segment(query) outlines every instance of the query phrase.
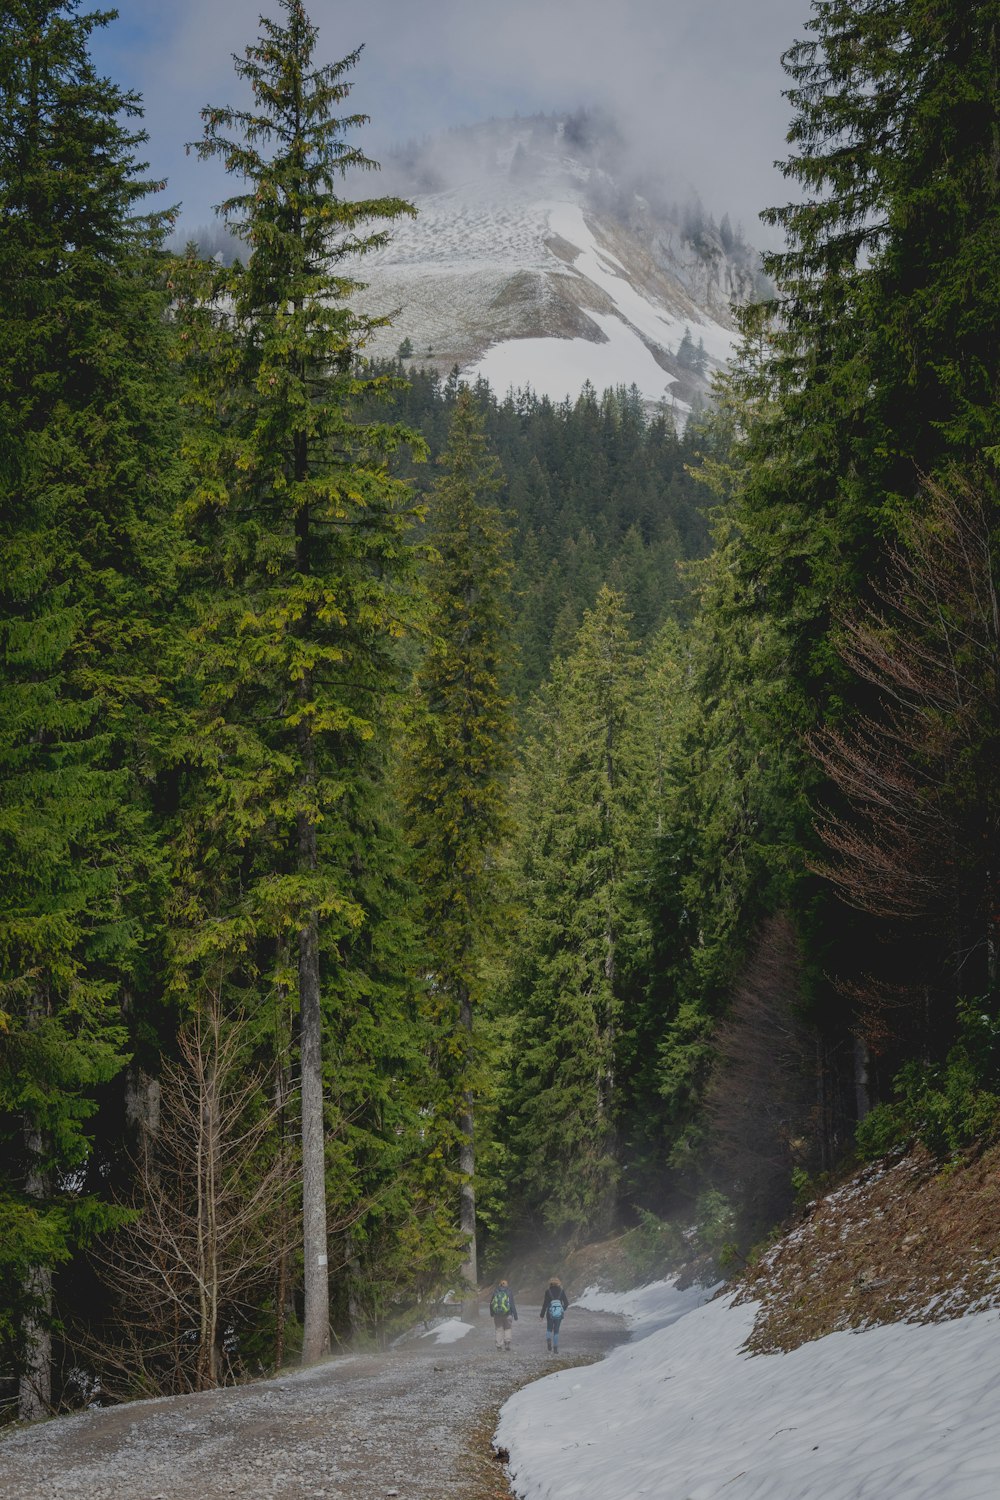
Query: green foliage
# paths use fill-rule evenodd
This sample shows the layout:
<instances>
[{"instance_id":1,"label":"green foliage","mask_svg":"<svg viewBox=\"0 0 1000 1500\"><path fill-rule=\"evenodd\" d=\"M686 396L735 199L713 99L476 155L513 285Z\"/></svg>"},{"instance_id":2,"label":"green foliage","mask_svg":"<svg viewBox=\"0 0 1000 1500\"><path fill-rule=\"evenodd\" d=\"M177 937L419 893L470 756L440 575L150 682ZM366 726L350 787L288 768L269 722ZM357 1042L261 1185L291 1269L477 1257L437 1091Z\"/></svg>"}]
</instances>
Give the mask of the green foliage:
<instances>
[{"instance_id":1,"label":"green foliage","mask_svg":"<svg viewBox=\"0 0 1000 1500\"><path fill-rule=\"evenodd\" d=\"M468 1187L474 1102L482 1216L494 1241L516 1227L570 1239L610 1225L623 1197L641 1219L628 1244L636 1271L651 1275L681 1247L660 1213L681 1188L695 1198L700 1243L729 1255L742 1205L704 1187L704 1098L724 1016L770 913L788 910L804 960L796 988L820 1087L804 1152L828 1167L849 1138L854 1041L871 1022L878 970L902 1020L872 1066L872 1087L897 1082L857 1132L867 1157L919 1138L943 1158L995 1133L1000 1112L1000 1039L996 1023L995 566L1000 246L996 151L1000 34L995 3L821 0L789 55L793 203L771 213L787 244L766 258L774 296L744 314L744 348L712 414L680 435L631 388L554 404L408 369L363 364L366 341L386 320L356 312L356 266L412 208L397 197L343 198L343 177L375 166L354 143L365 118L347 109L356 54L322 67L301 0L287 0L237 65L249 105L206 108L200 155L220 158L236 185L222 212L238 258L162 257L165 216L144 215L136 99L96 76L86 51L97 17L55 0L11 0L0 19L0 277L7 299L0 334L0 884L0 1343L16 1370L24 1315L48 1315L35 1268L74 1288L81 1247L115 1222L104 1189L126 1172L122 1068L155 1072L174 1046L168 1001L196 1014L219 971L227 1016L245 1016L246 1076L273 1076L281 1104L262 1150L291 1158L298 1005L315 954L337 1322L379 1328L452 1276L465 1248L451 1209ZM888 850L925 901L918 944L900 911L838 902L853 860L883 896ZM860 739L877 748L897 804L857 795ZM247 1337L288 1339L284 1282ZM512 699L526 711L523 754L511 774ZM934 1004L896 1005L915 972ZM687 332L677 358L697 372L704 353ZM842 839L837 870L820 851L822 830ZM426 510L432 546L414 542Z\"/></svg>"},{"instance_id":2,"label":"green foliage","mask_svg":"<svg viewBox=\"0 0 1000 1500\"><path fill-rule=\"evenodd\" d=\"M723 1270L731 1268L739 1259L736 1248L737 1230L737 1212L735 1207L723 1193L716 1189L707 1189L698 1196L695 1207L695 1216L698 1244L702 1251L712 1256Z\"/></svg>"},{"instance_id":3,"label":"green foliage","mask_svg":"<svg viewBox=\"0 0 1000 1500\"><path fill-rule=\"evenodd\" d=\"M616 1080L625 1001L644 936L631 885L649 798L649 750L639 712L640 664L621 597L604 588L585 617L571 655L558 665L537 702L516 790L521 819L512 875L524 906L502 999L514 1022L506 1109L511 1201L517 1220L531 1219L560 1234L579 1234L613 1220L619 1173L617 1132L621 1109Z\"/></svg>"},{"instance_id":4,"label":"green foliage","mask_svg":"<svg viewBox=\"0 0 1000 1500\"><path fill-rule=\"evenodd\" d=\"M462 392L455 407L448 446L439 459L440 475L429 497L429 529L434 551L428 567L431 639L417 677L418 699L411 726L408 780L410 836L423 899L425 928L436 977L435 987L447 994L473 983L476 945L495 927L500 913L492 856L508 826L506 785L513 729L505 660L509 628L510 536L494 498L501 486L498 464L487 448L482 421L470 393Z\"/></svg>"},{"instance_id":5,"label":"green foliage","mask_svg":"<svg viewBox=\"0 0 1000 1500\"><path fill-rule=\"evenodd\" d=\"M333 114L351 90L345 76L357 58L312 69L314 34L299 4L287 3L288 29L264 20L264 36L236 70L251 83L259 113L209 107L199 154L218 157L252 186L221 206L228 225L253 251L246 265L208 268L190 255L175 271L194 425L187 444L199 478L185 513L191 538L189 674L198 705L186 754L202 770L203 801L195 815L201 837L232 854L231 871L243 894L229 908L245 922L199 922L200 930L238 948L254 933L278 934L299 928L310 910L319 913L331 936L345 936L364 919L344 867L362 786L378 775L376 746L384 744L385 703L401 679L395 643L413 611L407 595L413 552L405 538L414 514L407 488L389 474L389 457L412 436L400 427L356 418L357 404L376 395L388 382L355 373L355 354L377 322L354 313L349 298L356 285L338 266L347 246L360 255L384 244L385 232L364 227L410 211L396 199L344 200L333 192L344 172L374 165L343 138L360 118ZM302 825L318 831L326 846L323 877L293 853ZM248 880L243 851L254 847L258 861ZM258 141L271 143L270 157L257 151Z\"/></svg>"},{"instance_id":6,"label":"green foliage","mask_svg":"<svg viewBox=\"0 0 1000 1500\"><path fill-rule=\"evenodd\" d=\"M29 1276L35 1266L42 1265L54 1268L70 1259L71 1232L65 1211L60 1207L40 1208L21 1199L9 1197L5 1191L0 1196L0 1345L11 1364L19 1361L22 1342L22 1321L26 1314L39 1312L29 1292Z\"/></svg>"},{"instance_id":7,"label":"green foliage","mask_svg":"<svg viewBox=\"0 0 1000 1500\"><path fill-rule=\"evenodd\" d=\"M135 156L145 137L129 127L139 112L137 99L96 74L88 52L92 32L111 18L51 0L13 0L0 17L0 271L6 291L0 338L0 555L0 885L4 897L0 920L0 1197L6 1230L0 1237L6 1336L12 1339L27 1266L61 1266L107 1214L105 1168L118 1143L98 1138L97 1101L127 1061L122 995L144 981L155 1004L163 873L153 798L165 713L163 674L177 545L170 517L178 480L175 398L167 362L171 341L160 247L169 216L138 211L152 188Z\"/></svg>"},{"instance_id":8,"label":"green foliage","mask_svg":"<svg viewBox=\"0 0 1000 1500\"><path fill-rule=\"evenodd\" d=\"M835 620L883 570L885 539L918 500L920 478L978 462L982 446L996 440L998 366L988 346L997 317L1000 196L991 166L997 104L996 17L993 5L898 3L894 0L824 0L809 25L810 35L785 55L794 112L786 174L805 191L795 201L767 216L786 231L787 247L764 258L777 289L773 304L746 312L744 352L734 381L743 417L736 517L743 533L738 567L752 601L781 626L789 668L777 735L838 717L857 703L857 693L830 640Z\"/></svg>"},{"instance_id":9,"label":"green foliage","mask_svg":"<svg viewBox=\"0 0 1000 1500\"><path fill-rule=\"evenodd\" d=\"M638 1226L629 1232L625 1241L625 1253L629 1267L628 1287L641 1285L664 1276L683 1261L686 1245L683 1233L675 1222L667 1221L644 1209L640 1209Z\"/></svg>"},{"instance_id":10,"label":"green foliage","mask_svg":"<svg viewBox=\"0 0 1000 1500\"><path fill-rule=\"evenodd\" d=\"M885 672L864 678L842 637L882 589L895 550L928 504L923 482L972 475L997 438L998 215L995 145L998 29L995 5L923 5L914 0L823 0L786 58L793 114L786 174L799 191L767 217L786 231L786 245L764 257L775 296L742 314L744 341L733 375L719 393L733 439L730 456L708 473L723 503L729 579L706 617L725 651L697 690L715 746L732 748L731 767L702 762L695 785L708 794L690 839L667 846L672 871L700 864L707 907L685 900L663 906L662 932L692 912L692 983L666 952L667 1082L694 1085L705 1055L707 1014L720 1009L754 923L780 900L792 912L805 947L804 996L816 1032L821 1090L816 1143L827 1166L850 1137L854 1092L850 1061L881 987L896 1014L887 1073L918 1052L940 1057L950 1035L961 978L956 954L986 983L981 911L994 906L983 871L993 856L967 862L961 902L936 904L919 931L827 882L816 823L827 817L846 847L884 851L900 829L913 836L948 739L963 732L930 695L922 710L927 742L939 753L916 766L906 758L892 713L901 683ZM831 784L828 747L854 726L883 731L874 779ZM900 857L916 882L940 879L950 831L942 825L941 846L900 842ZM952 757L953 780L983 787L994 748L982 738L966 759ZM875 787L908 787L915 815L892 828ZM983 830L954 828L961 860ZM928 635L901 670L919 678ZM975 627L962 605L951 624L965 636ZM742 657L755 661L754 673L742 676ZM991 824L980 851L996 842Z\"/></svg>"},{"instance_id":11,"label":"green foliage","mask_svg":"<svg viewBox=\"0 0 1000 1500\"><path fill-rule=\"evenodd\" d=\"M433 550L428 565L430 639L416 678L417 696L410 724L406 772L406 798L413 873L419 889L422 936L428 980L425 1007L433 1032L439 1086L436 1128L459 1149L463 1228L474 1238L475 1117L478 1097L486 1087L477 1020L485 987L485 964L504 917L505 904L495 855L509 828L508 786L513 728L505 656L509 637L510 533L495 500L503 479L484 434L482 417L469 391L461 390L454 406L448 442L438 461L439 474L427 500Z\"/></svg>"},{"instance_id":12,"label":"green foliage","mask_svg":"<svg viewBox=\"0 0 1000 1500\"><path fill-rule=\"evenodd\" d=\"M783 689L777 631L745 617L735 575L737 539L720 529L717 554L699 568L699 606L689 632L672 638L667 655L650 680L659 690L660 733L655 820L644 899L652 935L640 995L634 1013L632 1046L626 1057L630 1102L628 1129L636 1190L656 1200L668 1184L663 1164L670 1163L677 1180L690 1183L697 1172L703 1134L701 1104L714 1053L712 1034L728 1003L735 978L763 915L788 892L792 876L791 832L801 796L794 782L802 757L796 742L769 743L768 720Z\"/></svg>"},{"instance_id":13,"label":"green foliage","mask_svg":"<svg viewBox=\"0 0 1000 1500\"><path fill-rule=\"evenodd\" d=\"M912 1059L900 1071L893 1083L893 1101L879 1104L858 1126L856 1136L859 1152L864 1160L874 1160L918 1140L942 1160L956 1155L971 1145L995 1139L1000 1124L1000 1022L984 1008L982 999L962 1003L959 1008L959 1033L942 1064L925 1064Z\"/></svg>"},{"instance_id":14,"label":"green foliage","mask_svg":"<svg viewBox=\"0 0 1000 1500\"><path fill-rule=\"evenodd\" d=\"M411 890L398 831L394 759L408 665L400 643L419 623L418 555L411 533L422 512L394 464L423 454L420 438L381 409L399 381L361 366L359 352L383 319L359 314L352 303L359 284L345 265L385 245L388 223L413 211L402 199L341 197L343 176L376 167L352 141L365 117L343 111L357 54L320 66L313 59L317 35L298 0L283 0L281 21L261 20L262 34L236 67L250 87L252 108L208 107L199 155L217 158L247 187L221 205L227 226L248 248L248 259L220 269L189 253L174 269L191 422L186 445L198 480L183 509L188 537L184 685L191 707L178 743L185 779L176 832L175 974L178 991L194 994L219 952L232 959L232 998L258 1017L262 1046L281 1029L269 1020L297 993L301 1041L321 1029L326 1140L326 1186L332 1221L343 1223L337 1317L379 1316L406 1272L398 1235L437 1222L420 1158L430 1045L416 1002L419 969ZM413 1276L424 1274L411 1240Z\"/></svg>"},{"instance_id":15,"label":"green foliage","mask_svg":"<svg viewBox=\"0 0 1000 1500\"><path fill-rule=\"evenodd\" d=\"M586 609L592 608L599 588L605 583L625 595L637 639L647 643L663 623L677 613L688 590L676 564L704 554L710 541L701 488L688 472L705 440L695 422L680 436L666 412L648 412L635 388L606 390L600 397L588 385L576 400L556 404L525 392L500 399L480 380L473 392L492 446L500 458L505 487L500 498L511 519L514 566L511 594L513 620L512 685L521 706L546 677L554 657L568 654ZM407 367L407 386L392 393L393 408L424 435L434 456L443 451L459 389L457 380L442 382L429 371ZM412 472L418 489L430 487L430 472ZM384 372L402 374L401 366L388 366Z\"/></svg>"},{"instance_id":16,"label":"green foliage","mask_svg":"<svg viewBox=\"0 0 1000 1500\"><path fill-rule=\"evenodd\" d=\"M334 1217L349 1226L334 1238L344 1265L334 1280L332 1299L334 1324L348 1332L382 1331L394 1311L451 1280L457 1258L457 1246L441 1172L431 1146L427 1112L437 1088L432 1065L434 1034L422 1006L419 909L402 834L404 811L386 787L363 849L358 844L353 893L365 910L365 923L338 943L338 966L327 973L324 992L325 1040L324 1096L327 1127L328 1194Z\"/></svg>"}]
</instances>

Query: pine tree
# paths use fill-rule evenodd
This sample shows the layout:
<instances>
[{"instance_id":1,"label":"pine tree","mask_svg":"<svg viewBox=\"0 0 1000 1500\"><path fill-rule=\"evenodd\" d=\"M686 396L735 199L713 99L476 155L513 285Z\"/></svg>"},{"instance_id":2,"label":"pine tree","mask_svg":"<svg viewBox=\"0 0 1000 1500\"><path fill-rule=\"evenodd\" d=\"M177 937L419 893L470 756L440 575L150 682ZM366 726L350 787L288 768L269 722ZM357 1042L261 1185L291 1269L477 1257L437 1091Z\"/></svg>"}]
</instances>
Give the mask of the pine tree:
<instances>
[{"instance_id":1,"label":"pine tree","mask_svg":"<svg viewBox=\"0 0 1000 1500\"><path fill-rule=\"evenodd\" d=\"M651 937L628 1065L634 1104L628 1121L632 1178L642 1199L661 1207L674 1188L696 1188L703 1165L704 1093L713 1063L714 1037L763 920L790 902L801 869L797 835L807 808L803 779L804 748L794 736L773 734L788 692L782 623L749 611L739 567L743 540L729 516L744 476L735 439L751 417L723 384L719 409L701 426L699 480L717 499L714 553L686 570L698 608L681 635L666 630L654 646L648 673L650 691L669 694L654 719L656 787L648 884L643 896ZM817 1113L817 1133L829 1131Z\"/></svg>"},{"instance_id":2,"label":"pine tree","mask_svg":"<svg viewBox=\"0 0 1000 1500\"><path fill-rule=\"evenodd\" d=\"M689 326L685 326L683 335L676 352L676 360L683 369L695 369L697 354Z\"/></svg>"},{"instance_id":3,"label":"pine tree","mask_svg":"<svg viewBox=\"0 0 1000 1500\"><path fill-rule=\"evenodd\" d=\"M510 1196L516 1214L562 1234L608 1225L614 1218L619 1168L617 1069L624 1028L633 1023L623 1012L634 955L641 947L638 910L630 884L650 789L648 752L639 711L640 664L620 595L602 587L593 610L586 613L571 655L557 666L538 700L516 792L521 821L513 874L523 906L504 999L514 1022L507 1115Z\"/></svg>"},{"instance_id":4,"label":"pine tree","mask_svg":"<svg viewBox=\"0 0 1000 1500\"><path fill-rule=\"evenodd\" d=\"M509 582L512 569L509 531L493 499L501 484L498 465L488 449L473 397L463 390L455 405L448 445L440 460L441 472L429 500L435 554L430 571L432 641L417 679L420 696L410 757L410 827L430 960L432 1010L444 1034L440 1064L447 1091L447 1111L459 1134L460 1226L466 1250L465 1277L474 1294L477 1283L475 1192L475 1017L483 987L482 966L484 943L495 933L498 915L495 853L507 826L506 786L513 724L504 667L509 635Z\"/></svg>"},{"instance_id":5,"label":"pine tree","mask_svg":"<svg viewBox=\"0 0 1000 1500\"><path fill-rule=\"evenodd\" d=\"M137 98L97 75L88 52L91 34L110 19L55 0L11 0L0 20L0 269L6 296L0 335L0 446L3 454L0 711L0 1133L4 1157L0 1186L0 1334L22 1377L21 1414L35 1417L50 1409L49 1343L54 1269L113 1214L104 1201L93 1133L96 1091L124 1066L123 998L155 956L159 860L149 802L162 702L160 663L175 547L169 525L176 431L167 379L169 335L159 253L167 215L143 215L137 207L152 187L135 155L145 136L129 127L140 111Z\"/></svg>"},{"instance_id":6,"label":"pine tree","mask_svg":"<svg viewBox=\"0 0 1000 1500\"><path fill-rule=\"evenodd\" d=\"M423 1003L424 950L421 941L419 902L404 832L405 814L397 788L398 766L391 777L381 772L362 791L352 821L356 830L351 865L352 893L365 911L364 923L339 941L337 968L328 974L325 993L326 1045L336 1067L327 1069L327 1117L331 1221L344 1271L335 1287L334 1316L351 1335L380 1330L405 1296L421 1301L452 1281L460 1258L451 1193L443 1182L436 1133L427 1127L439 1084L434 1064L437 1030ZM403 759L406 746L396 743L394 760Z\"/></svg>"},{"instance_id":7,"label":"pine tree","mask_svg":"<svg viewBox=\"0 0 1000 1500\"><path fill-rule=\"evenodd\" d=\"M916 0L823 0L808 27L814 35L791 48L785 59L794 114L789 137L797 151L783 168L805 193L766 217L786 230L787 248L764 257L777 289L773 303L749 311L739 392L756 410L742 452L748 463L739 517L747 535L744 570L777 616L792 620L793 667L806 693L822 701L832 688L829 619L877 574L894 514L916 505L922 475L943 475L951 462L972 463L999 438L996 346L1000 323L998 280L1000 193L995 167L1000 11L995 3L925 5Z\"/></svg>"},{"instance_id":8,"label":"pine tree","mask_svg":"<svg viewBox=\"0 0 1000 1500\"><path fill-rule=\"evenodd\" d=\"M227 225L248 246L248 261L206 274L192 258L178 273L184 332L201 420L191 450L202 478L187 510L197 556L192 672L200 698L199 733L188 753L207 769L192 811L202 823L191 852L196 865L226 851L227 913L221 925L197 901L187 916L195 955L215 941L252 952L291 935L299 1006L305 1267L304 1361L314 1361L329 1345L328 1241L324 1160L323 1009L339 970L338 949L367 919L353 867L365 859L383 771L389 700L400 684L397 640L412 609L407 599L412 508L406 486L390 475L390 457L411 435L394 425L359 418L358 407L392 382L359 370L358 353L381 320L361 317L351 307L356 259L386 243L387 231L370 227L413 211L396 197L351 201L336 194L344 174L375 167L351 139L367 117L334 113L349 96L357 52L331 65L312 63L317 36L299 0L282 0L282 21L262 20L262 33L235 68L254 96L252 109L206 108L202 157L218 156L247 186L221 206Z\"/></svg>"}]
</instances>

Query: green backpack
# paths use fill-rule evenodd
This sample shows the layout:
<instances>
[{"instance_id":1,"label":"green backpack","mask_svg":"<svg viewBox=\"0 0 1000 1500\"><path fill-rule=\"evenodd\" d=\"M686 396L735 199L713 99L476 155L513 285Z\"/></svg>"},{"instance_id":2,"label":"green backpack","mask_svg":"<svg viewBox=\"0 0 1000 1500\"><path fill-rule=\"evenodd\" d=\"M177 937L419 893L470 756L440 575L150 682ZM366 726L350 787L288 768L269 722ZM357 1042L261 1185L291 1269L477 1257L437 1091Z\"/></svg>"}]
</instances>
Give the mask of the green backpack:
<instances>
[{"instance_id":1,"label":"green backpack","mask_svg":"<svg viewBox=\"0 0 1000 1500\"><path fill-rule=\"evenodd\" d=\"M510 1295L508 1290L498 1288L491 1297L490 1310L492 1316L508 1316L511 1310Z\"/></svg>"}]
</instances>

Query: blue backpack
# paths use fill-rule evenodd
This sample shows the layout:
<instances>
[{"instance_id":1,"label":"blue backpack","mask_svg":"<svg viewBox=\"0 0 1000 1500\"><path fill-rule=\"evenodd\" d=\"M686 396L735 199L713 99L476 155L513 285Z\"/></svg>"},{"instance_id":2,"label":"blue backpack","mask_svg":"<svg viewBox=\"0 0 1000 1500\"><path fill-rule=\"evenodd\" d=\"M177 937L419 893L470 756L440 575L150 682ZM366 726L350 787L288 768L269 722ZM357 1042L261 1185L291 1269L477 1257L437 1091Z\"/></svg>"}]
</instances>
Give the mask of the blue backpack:
<instances>
[{"instance_id":1,"label":"blue backpack","mask_svg":"<svg viewBox=\"0 0 1000 1500\"><path fill-rule=\"evenodd\" d=\"M562 1302L558 1297L554 1297L550 1300L548 1312L553 1321L560 1321L564 1313L564 1307Z\"/></svg>"}]
</instances>

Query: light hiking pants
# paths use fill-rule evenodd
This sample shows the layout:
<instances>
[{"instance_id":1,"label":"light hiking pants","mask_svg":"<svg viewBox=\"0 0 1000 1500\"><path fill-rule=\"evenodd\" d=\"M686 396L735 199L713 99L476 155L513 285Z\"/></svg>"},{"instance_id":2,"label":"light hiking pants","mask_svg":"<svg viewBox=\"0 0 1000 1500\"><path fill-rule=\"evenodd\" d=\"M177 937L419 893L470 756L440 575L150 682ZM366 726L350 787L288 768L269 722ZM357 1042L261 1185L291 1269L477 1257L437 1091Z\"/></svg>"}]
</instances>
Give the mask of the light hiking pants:
<instances>
[{"instance_id":1,"label":"light hiking pants","mask_svg":"<svg viewBox=\"0 0 1000 1500\"><path fill-rule=\"evenodd\" d=\"M493 1317L495 1332L495 1341L497 1349L505 1348L510 1350L512 1341L512 1335L513 1319L512 1315L497 1314Z\"/></svg>"}]
</instances>

